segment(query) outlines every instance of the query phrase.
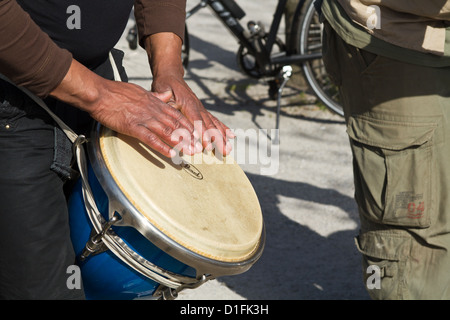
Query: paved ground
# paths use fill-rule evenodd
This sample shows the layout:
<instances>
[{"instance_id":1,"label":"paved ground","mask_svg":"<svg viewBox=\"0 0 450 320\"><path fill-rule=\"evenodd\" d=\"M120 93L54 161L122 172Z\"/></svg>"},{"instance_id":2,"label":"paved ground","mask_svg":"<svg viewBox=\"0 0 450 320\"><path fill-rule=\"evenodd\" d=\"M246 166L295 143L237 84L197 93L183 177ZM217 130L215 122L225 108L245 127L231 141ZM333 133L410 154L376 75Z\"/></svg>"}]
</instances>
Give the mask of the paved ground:
<instances>
[{"instance_id":1,"label":"paved ground","mask_svg":"<svg viewBox=\"0 0 450 320\"><path fill-rule=\"evenodd\" d=\"M267 231L266 245L262 258L245 274L214 280L197 289L183 291L178 299L202 300L207 299L227 300L274 299L367 299L360 268L360 257L354 245L353 237L357 234L358 226L357 212L353 199L351 156L342 118L320 109L313 104L298 101L299 91L288 86L283 97L280 137L279 162L263 163L264 158L258 158L258 164L244 163L240 164L251 181L260 200ZM204 9L188 20L191 44L190 64L186 74L187 81L206 107L216 116L235 130L268 129L269 135L275 126L276 102L268 99L267 86L263 81L252 80L239 72L235 57L238 47L235 40L208 9ZM125 63L131 81L149 89L151 78L146 56L142 49L131 51L123 38L117 47L127 52ZM268 26L274 11L274 0L239 1L248 14L243 23L249 18L260 20ZM188 0L188 8L197 2ZM254 146L248 145L250 152L255 151ZM263 172L271 166L272 173Z\"/></svg>"}]
</instances>

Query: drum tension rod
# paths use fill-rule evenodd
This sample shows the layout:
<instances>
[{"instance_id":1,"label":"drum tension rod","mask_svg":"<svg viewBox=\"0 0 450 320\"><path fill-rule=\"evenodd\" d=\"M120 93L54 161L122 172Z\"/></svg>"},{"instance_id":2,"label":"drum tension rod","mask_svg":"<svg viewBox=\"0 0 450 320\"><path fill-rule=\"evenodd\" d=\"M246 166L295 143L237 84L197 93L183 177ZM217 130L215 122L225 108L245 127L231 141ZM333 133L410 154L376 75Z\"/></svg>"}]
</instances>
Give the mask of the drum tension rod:
<instances>
[{"instance_id":1,"label":"drum tension rod","mask_svg":"<svg viewBox=\"0 0 450 320\"><path fill-rule=\"evenodd\" d=\"M178 290L161 285L157 288L157 289L154 294L154 296L157 296L157 300L175 300L178 296Z\"/></svg>"},{"instance_id":2,"label":"drum tension rod","mask_svg":"<svg viewBox=\"0 0 450 320\"><path fill-rule=\"evenodd\" d=\"M178 297L178 293L183 290L186 289L194 289L200 286L206 282L210 280L215 279L210 275L202 275L202 277L196 280L198 281L191 283L186 283L182 284L178 287L176 289L167 287L168 286L161 285L156 289L153 295L155 298L156 296L158 300L174 300Z\"/></svg>"},{"instance_id":3,"label":"drum tension rod","mask_svg":"<svg viewBox=\"0 0 450 320\"><path fill-rule=\"evenodd\" d=\"M92 254L97 254L106 251L107 249L102 240L103 237L113 224L121 218L114 214L114 215L108 222L104 224L100 233L95 233L92 228L91 236L82 252L80 256L80 260L83 261Z\"/></svg>"}]
</instances>

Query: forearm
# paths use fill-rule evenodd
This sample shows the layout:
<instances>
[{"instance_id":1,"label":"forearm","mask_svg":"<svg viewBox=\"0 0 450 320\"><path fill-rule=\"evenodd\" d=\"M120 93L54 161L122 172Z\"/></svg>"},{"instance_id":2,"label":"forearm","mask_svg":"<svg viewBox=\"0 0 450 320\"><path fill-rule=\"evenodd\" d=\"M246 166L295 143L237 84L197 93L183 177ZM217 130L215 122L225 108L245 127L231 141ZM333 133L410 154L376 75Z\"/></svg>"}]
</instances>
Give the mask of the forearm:
<instances>
[{"instance_id":1,"label":"forearm","mask_svg":"<svg viewBox=\"0 0 450 320\"><path fill-rule=\"evenodd\" d=\"M6 76L17 85L25 87L38 96L44 97L59 84L67 72L71 64L72 56L69 52L58 47L32 20L14 0L2 0L0 4L0 72Z\"/></svg>"},{"instance_id":2,"label":"forearm","mask_svg":"<svg viewBox=\"0 0 450 320\"><path fill-rule=\"evenodd\" d=\"M145 40L145 48L147 52L152 73L154 77L166 76L168 75L183 78L184 74L184 70L181 59L182 41L179 37L173 33L167 32L159 33L149 36Z\"/></svg>"},{"instance_id":3,"label":"forearm","mask_svg":"<svg viewBox=\"0 0 450 320\"><path fill-rule=\"evenodd\" d=\"M100 99L103 93L106 89L106 84L108 81L97 75L75 60L72 60L70 68L63 79L55 89L51 91L50 96L90 113L94 110L92 108Z\"/></svg>"},{"instance_id":4,"label":"forearm","mask_svg":"<svg viewBox=\"0 0 450 320\"><path fill-rule=\"evenodd\" d=\"M115 87L114 81L107 80L97 75L75 60L72 60L70 68L61 82L50 94L52 96L58 99L90 113L94 112L94 105L97 109L107 95L108 96ZM184 75L184 69L181 62L181 39L177 36L171 33L158 33L147 38L146 45L152 72L154 76L171 77L182 79Z\"/></svg>"}]
</instances>

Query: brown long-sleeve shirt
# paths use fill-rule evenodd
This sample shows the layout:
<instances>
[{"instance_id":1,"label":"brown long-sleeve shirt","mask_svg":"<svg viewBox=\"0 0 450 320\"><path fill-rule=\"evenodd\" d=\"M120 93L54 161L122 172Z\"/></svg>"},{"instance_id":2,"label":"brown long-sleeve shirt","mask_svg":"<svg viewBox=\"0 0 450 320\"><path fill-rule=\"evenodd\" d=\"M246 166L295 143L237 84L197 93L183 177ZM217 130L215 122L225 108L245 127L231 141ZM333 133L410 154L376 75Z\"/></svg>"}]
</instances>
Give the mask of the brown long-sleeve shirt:
<instances>
[{"instance_id":1,"label":"brown long-sleeve shirt","mask_svg":"<svg viewBox=\"0 0 450 320\"><path fill-rule=\"evenodd\" d=\"M101 12L101 1L91 1L88 6L86 1L76 1L62 2L58 12L48 12L49 8L44 7L50 2L37 0L21 0L22 7L16 0L0 0L0 72L6 76L19 86L25 87L40 97L46 97L62 80L70 67L72 58L79 59L87 65L96 63L97 59L102 59L115 44L123 31L126 24L133 0L120 0L126 3L122 6L110 4L105 12ZM186 0L134 0L135 14L140 37L140 43L144 44L143 39L149 35L160 32L173 32L183 39ZM110 18L110 24L102 22L108 17L101 16L107 12L116 14ZM69 10L68 6L79 2L79 12Z\"/></svg>"}]
</instances>

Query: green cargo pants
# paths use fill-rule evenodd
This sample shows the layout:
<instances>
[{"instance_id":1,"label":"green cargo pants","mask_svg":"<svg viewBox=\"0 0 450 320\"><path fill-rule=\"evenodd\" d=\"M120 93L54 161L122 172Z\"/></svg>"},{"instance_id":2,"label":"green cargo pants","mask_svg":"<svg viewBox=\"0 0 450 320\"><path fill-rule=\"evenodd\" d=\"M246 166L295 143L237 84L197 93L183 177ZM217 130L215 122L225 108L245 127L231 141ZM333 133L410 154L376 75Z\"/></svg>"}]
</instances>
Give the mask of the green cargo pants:
<instances>
[{"instance_id":1,"label":"green cargo pants","mask_svg":"<svg viewBox=\"0 0 450 320\"><path fill-rule=\"evenodd\" d=\"M340 89L344 107L346 125L353 156L355 195L360 217L360 231L356 239L356 244L363 257L364 284L373 299L450 299L450 125L450 68L432 68L404 63L371 53L346 44L325 21L323 57L329 75Z\"/></svg>"}]
</instances>

